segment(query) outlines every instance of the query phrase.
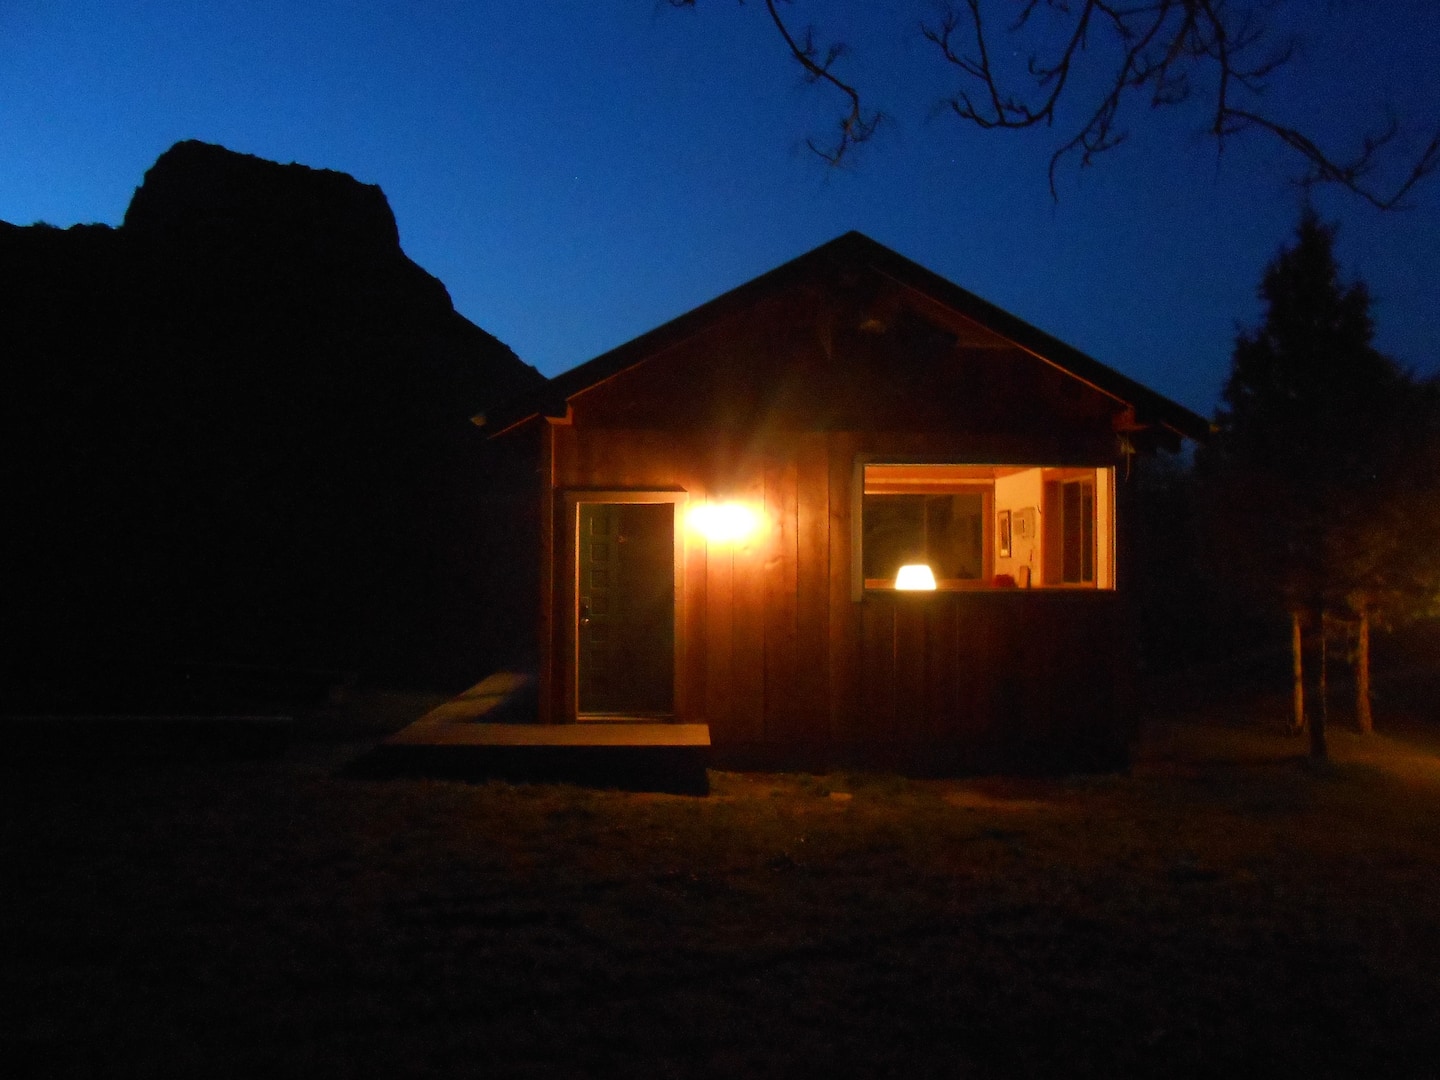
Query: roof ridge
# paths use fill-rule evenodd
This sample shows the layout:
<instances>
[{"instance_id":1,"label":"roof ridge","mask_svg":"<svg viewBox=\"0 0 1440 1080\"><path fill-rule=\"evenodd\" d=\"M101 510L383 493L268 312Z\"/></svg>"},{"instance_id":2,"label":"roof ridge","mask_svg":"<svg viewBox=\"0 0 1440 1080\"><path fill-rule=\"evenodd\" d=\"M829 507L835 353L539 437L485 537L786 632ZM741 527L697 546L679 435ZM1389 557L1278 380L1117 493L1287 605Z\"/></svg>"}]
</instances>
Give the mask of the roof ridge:
<instances>
[{"instance_id":1,"label":"roof ridge","mask_svg":"<svg viewBox=\"0 0 1440 1080\"><path fill-rule=\"evenodd\" d=\"M768 293L801 278L838 254L857 258L873 270L983 326L1027 353L1133 408L1142 418L1162 423L1179 435L1201 440L1209 433L1208 421L1179 404L857 230L849 230L741 284L644 333L554 377L536 391L500 406L482 423L493 437L536 415L564 416L566 400L638 365L646 363L718 323L736 317Z\"/></svg>"}]
</instances>

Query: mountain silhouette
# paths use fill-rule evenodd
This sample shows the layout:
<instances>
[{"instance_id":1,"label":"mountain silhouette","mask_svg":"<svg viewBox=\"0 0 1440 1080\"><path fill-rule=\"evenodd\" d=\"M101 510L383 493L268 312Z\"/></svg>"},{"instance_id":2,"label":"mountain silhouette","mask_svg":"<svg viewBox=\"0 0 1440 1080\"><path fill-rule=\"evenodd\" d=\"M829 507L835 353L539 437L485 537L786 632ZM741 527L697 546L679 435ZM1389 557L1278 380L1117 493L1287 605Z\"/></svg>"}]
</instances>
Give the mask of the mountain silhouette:
<instances>
[{"instance_id":1,"label":"mountain silhouette","mask_svg":"<svg viewBox=\"0 0 1440 1080\"><path fill-rule=\"evenodd\" d=\"M477 676L503 645L504 569L486 555L503 523L486 493L493 462L470 416L543 380L506 346L456 313L443 285L405 257L385 194L342 173L280 164L191 140L164 152L136 191L121 226L0 226L7 516L15 544L1 574L9 686L115 682L116 674L187 665L249 665L335 669L377 678L447 682Z\"/></svg>"}]
</instances>

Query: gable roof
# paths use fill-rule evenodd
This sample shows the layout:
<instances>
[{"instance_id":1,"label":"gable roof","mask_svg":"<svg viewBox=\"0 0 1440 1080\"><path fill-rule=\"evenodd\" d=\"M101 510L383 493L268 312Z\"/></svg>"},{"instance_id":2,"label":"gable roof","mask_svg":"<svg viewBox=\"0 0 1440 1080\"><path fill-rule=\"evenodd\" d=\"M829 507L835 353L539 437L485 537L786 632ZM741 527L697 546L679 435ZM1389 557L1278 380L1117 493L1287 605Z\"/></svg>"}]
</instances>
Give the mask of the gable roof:
<instances>
[{"instance_id":1,"label":"gable roof","mask_svg":"<svg viewBox=\"0 0 1440 1080\"><path fill-rule=\"evenodd\" d=\"M1159 426L1175 437L1207 439L1211 426L1206 419L860 233L853 230L583 364L559 374L535 390L511 400L476 420L492 438L536 416L564 417L568 399L649 360L713 326L746 311L760 301L791 286L836 270L870 271L953 310L1011 344L1100 391L1133 410L1135 430Z\"/></svg>"}]
</instances>

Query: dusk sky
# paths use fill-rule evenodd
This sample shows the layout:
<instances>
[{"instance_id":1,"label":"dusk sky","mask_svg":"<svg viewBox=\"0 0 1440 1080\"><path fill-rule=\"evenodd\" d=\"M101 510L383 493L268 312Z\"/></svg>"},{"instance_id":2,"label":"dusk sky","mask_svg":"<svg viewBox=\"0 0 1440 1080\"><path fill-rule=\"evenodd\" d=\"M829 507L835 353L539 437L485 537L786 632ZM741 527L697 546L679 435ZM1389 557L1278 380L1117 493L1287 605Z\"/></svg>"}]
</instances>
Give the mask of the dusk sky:
<instances>
[{"instance_id":1,"label":"dusk sky","mask_svg":"<svg viewBox=\"0 0 1440 1080\"><path fill-rule=\"evenodd\" d=\"M1069 128L1003 134L964 127L933 106L956 82L916 29L933 4L798 1L785 10L794 23L847 38L854 52L842 70L893 118L847 170L829 170L802 146L805 135L826 136L836 114L835 98L804 83L758 1L701 0L697 11L676 11L654 0L554 0L532 4L441 0L9 0L0 7L0 219L18 224L118 223L145 171L171 143L193 137L271 159L343 171L385 190L407 255L446 284L458 310L549 375L583 362L850 229L856 229L1205 415L1213 413L1238 324L1258 320L1257 280L1298 219L1300 161L1261 134L1238 137L1219 160L1198 109L1136 115L1131 142L1085 171L1062 165L1057 204L1047 190L1046 161ZM1343 154L1390 104L1414 128L1413 152L1440 120L1440 5L1433 0L1294 0L1289 10L1305 47L1294 64L1273 79L1269 108ZM1384 214L1333 190L1315 195L1317 209L1342 225L1338 251L1346 274L1371 285L1381 348L1419 372L1440 371L1440 176L1415 191L1409 211Z\"/></svg>"}]
</instances>

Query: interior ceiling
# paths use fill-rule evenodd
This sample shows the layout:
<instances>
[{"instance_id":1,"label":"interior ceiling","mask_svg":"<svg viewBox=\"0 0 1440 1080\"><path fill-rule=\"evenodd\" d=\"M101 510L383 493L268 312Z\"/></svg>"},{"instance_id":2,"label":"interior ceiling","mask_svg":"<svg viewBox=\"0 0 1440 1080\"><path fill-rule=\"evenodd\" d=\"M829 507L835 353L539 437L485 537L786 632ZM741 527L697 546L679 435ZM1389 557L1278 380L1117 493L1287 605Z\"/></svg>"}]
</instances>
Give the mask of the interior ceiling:
<instances>
[{"instance_id":1,"label":"interior ceiling","mask_svg":"<svg viewBox=\"0 0 1440 1080\"><path fill-rule=\"evenodd\" d=\"M999 478L1023 472L1035 466L972 465L962 464L867 464L864 479L867 490L875 484L918 487L962 483L987 483Z\"/></svg>"}]
</instances>

